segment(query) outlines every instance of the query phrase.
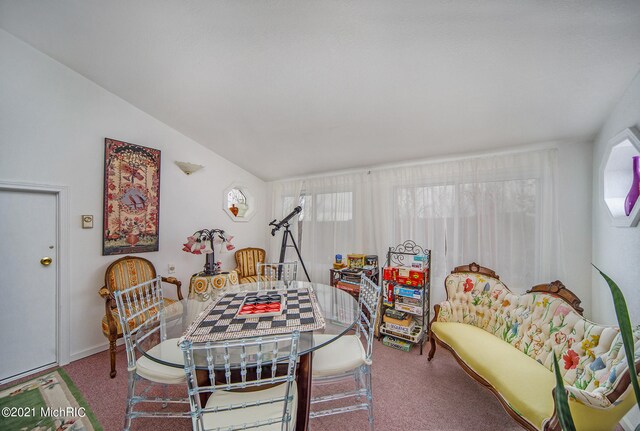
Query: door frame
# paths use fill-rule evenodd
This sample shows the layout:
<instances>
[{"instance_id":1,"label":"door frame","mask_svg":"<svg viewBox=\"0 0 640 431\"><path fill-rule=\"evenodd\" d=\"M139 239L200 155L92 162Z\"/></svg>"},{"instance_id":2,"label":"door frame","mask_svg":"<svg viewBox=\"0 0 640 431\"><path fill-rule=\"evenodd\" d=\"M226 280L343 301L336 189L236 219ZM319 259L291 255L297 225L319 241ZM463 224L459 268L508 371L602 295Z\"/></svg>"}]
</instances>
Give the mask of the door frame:
<instances>
[{"instance_id":1,"label":"door frame","mask_svg":"<svg viewBox=\"0 0 640 431\"><path fill-rule=\"evenodd\" d=\"M70 236L69 199L69 188L66 186L32 183L0 180L0 191L16 191L51 194L56 198L56 217L57 257L56 302L56 320L57 332L56 361L60 366L70 363L70 275L69 254Z\"/></svg>"}]
</instances>

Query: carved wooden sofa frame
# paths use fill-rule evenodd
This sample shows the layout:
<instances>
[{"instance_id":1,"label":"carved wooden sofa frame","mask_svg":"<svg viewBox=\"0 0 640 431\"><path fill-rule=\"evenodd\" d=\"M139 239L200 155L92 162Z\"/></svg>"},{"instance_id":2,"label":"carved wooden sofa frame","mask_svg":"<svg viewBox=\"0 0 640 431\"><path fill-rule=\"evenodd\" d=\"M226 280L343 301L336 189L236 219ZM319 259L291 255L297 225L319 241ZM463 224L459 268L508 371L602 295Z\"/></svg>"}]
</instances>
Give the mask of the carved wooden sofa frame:
<instances>
[{"instance_id":1,"label":"carved wooden sofa frame","mask_svg":"<svg viewBox=\"0 0 640 431\"><path fill-rule=\"evenodd\" d=\"M429 334L430 348L428 355L428 361L433 360L437 344L449 351L459 364L468 374L496 396L508 414L525 429L533 431L539 430L533 424L518 414L491 384L466 364L453 348L438 338L431 330ZM536 285L525 293L540 293L549 294L564 301L581 316L584 310L580 305L581 301L576 295L564 286L559 280L546 284ZM499 281L499 276L492 270L474 262L470 264L456 267L450 274L463 273L474 273L493 278ZM613 392L607 395L607 399L612 403L616 402L629 387L631 382L631 375L628 368ZM562 431L555 408L553 414L543 427L543 431ZM441 306L438 304L433 307L435 312L431 323L438 321ZM636 363L636 373L640 373L640 359ZM634 399L634 393L627 395ZM556 400L553 390L551 396ZM447 289L447 300L449 300L449 294Z\"/></svg>"}]
</instances>

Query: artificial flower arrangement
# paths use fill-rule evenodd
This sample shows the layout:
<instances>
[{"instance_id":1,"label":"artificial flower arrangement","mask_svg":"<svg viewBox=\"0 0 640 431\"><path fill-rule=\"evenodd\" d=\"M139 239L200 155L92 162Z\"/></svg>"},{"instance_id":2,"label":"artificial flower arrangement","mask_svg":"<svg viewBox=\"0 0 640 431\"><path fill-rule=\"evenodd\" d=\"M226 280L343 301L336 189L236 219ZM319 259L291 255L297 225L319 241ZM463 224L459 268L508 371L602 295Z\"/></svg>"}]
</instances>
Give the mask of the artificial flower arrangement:
<instances>
[{"instance_id":1,"label":"artificial flower arrangement","mask_svg":"<svg viewBox=\"0 0 640 431\"><path fill-rule=\"evenodd\" d=\"M236 247L230 243L233 237L225 234L224 230L216 229L202 229L187 238L187 242L183 246L183 251L195 254L204 254L205 258L204 275L213 275L221 273L221 261L215 259L215 249L218 248L218 257L224 250L231 251Z\"/></svg>"}]
</instances>

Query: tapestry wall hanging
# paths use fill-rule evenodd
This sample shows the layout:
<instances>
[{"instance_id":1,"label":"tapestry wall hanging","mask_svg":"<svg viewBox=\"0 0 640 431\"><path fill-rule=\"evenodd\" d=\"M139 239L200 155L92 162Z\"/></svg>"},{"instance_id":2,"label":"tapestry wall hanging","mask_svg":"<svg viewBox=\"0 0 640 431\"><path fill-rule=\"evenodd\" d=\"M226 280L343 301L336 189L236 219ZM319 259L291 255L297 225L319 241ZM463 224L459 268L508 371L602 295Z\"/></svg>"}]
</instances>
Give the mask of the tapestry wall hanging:
<instances>
[{"instance_id":1,"label":"tapestry wall hanging","mask_svg":"<svg viewBox=\"0 0 640 431\"><path fill-rule=\"evenodd\" d=\"M158 251L159 247L160 171L161 151L133 144L106 138L105 143L103 240L103 255L112 255Z\"/></svg>"}]
</instances>

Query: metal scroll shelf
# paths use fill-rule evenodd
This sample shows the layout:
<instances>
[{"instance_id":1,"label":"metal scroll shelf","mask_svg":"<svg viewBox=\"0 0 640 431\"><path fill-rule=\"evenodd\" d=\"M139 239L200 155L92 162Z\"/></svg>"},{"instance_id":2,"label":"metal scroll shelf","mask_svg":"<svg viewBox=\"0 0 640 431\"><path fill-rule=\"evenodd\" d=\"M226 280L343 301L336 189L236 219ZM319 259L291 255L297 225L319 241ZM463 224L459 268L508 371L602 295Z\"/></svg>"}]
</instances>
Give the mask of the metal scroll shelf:
<instances>
[{"instance_id":1,"label":"metal scroll shelf","mask_svg":"<svg viewBox=\"0 0 640 431\"><path fill-rule=\"evenodd\" d=\"M379 338L382 338L385 333L399 339L420 345L420 354L423 355L423 347L429 336L430 318L430 291L431 269L431 250L425 248L417 244L412 240L407 240L402 243L388 249L387 258L385 263L385 267L411 266L408 258L418 255L425 255L427 258L427 276L422 286L418 287L423 290L421 315L413 314L417 324L421 329L421 333L408 336L403 336L399 333L387 330L384 324L380 318ZM389 281L383 280L382 284L383 288L383 295L387 295ZM395 308L395 297L393 306L382 305L382 316L387 308Z\"/></svg>"}]
</instances>

